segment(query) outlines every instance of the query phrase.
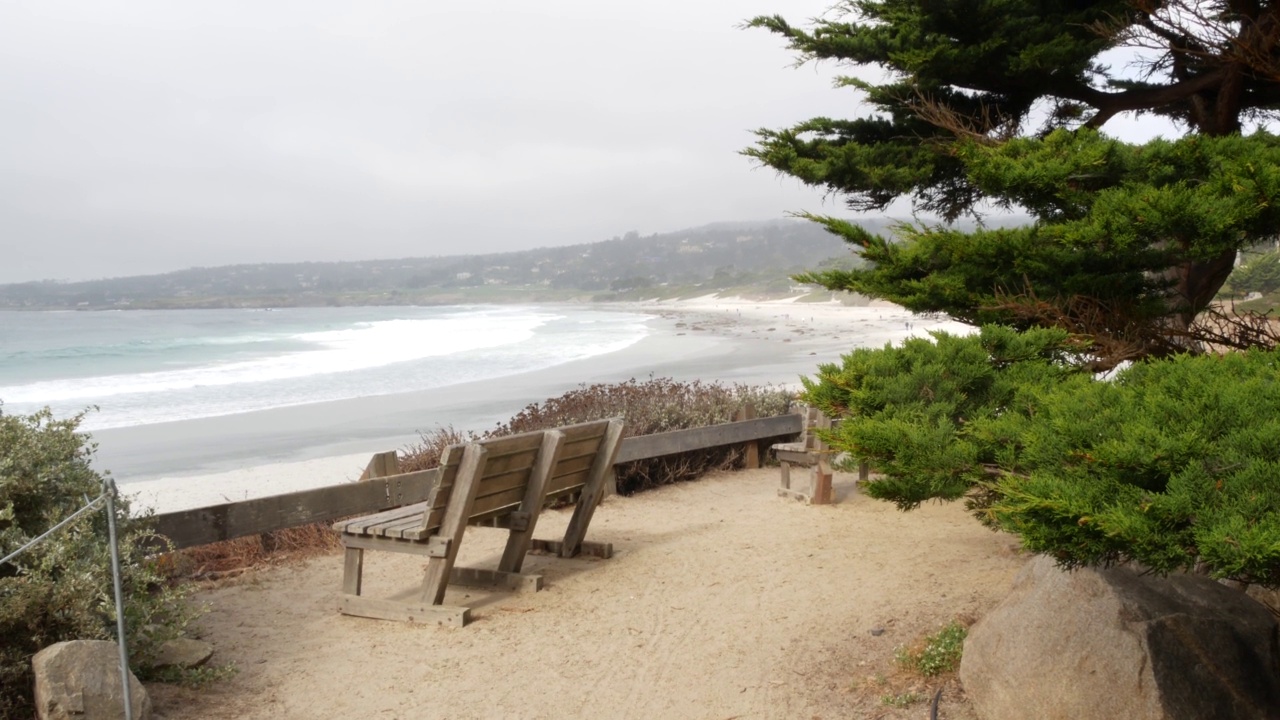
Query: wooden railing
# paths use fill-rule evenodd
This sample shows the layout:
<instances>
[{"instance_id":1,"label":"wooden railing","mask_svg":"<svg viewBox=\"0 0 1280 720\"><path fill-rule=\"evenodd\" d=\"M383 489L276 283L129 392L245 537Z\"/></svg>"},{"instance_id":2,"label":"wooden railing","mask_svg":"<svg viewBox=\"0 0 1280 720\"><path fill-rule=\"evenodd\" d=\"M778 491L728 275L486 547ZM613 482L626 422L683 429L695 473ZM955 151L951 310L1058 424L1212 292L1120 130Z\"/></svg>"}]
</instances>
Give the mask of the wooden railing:
<instances>
[{"instance_id":1,"label":"wooden railing","mask_svg":"<svg viewBox=\"0 0 1280 720\"><path fill-rule=\"evenodd\" d=\"M429 470L328 486L280 495L155 515L156 533L169 538L175 548L191 547L249 535L389 509L425 500L429 485ZM799 434L804 426L800 415L790 414L657 434L624 438L620 443L616 465L686 452L747 443L752 447L761 440L789 438Z\"/></svg>"}]
</instances>

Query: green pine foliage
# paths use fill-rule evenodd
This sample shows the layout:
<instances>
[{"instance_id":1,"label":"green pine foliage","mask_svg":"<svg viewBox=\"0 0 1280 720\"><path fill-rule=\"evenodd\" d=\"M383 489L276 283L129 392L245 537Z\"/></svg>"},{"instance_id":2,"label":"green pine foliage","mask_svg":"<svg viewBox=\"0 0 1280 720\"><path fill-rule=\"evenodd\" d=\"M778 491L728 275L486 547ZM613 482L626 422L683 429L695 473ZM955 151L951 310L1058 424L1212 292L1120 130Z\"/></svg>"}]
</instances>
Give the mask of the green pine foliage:
<instances>
[{"instance_id":1,"label":"green pine foliage","mask_svg":"<svg viewBox=\"0 0 1280 720\"><path fill-rule=\"evenodd\" d=\"M832 446L871 463L881 475L866 486L868 494L910 509L929 499L959 499L987 477L987 468L1005 458L1013 426L991 427L990 421L1026 404L1028 395L1082 370L1072 361L1080 352L1064 331L1041 329L1020 333L1002 326L986 326L978 335L963 337L938 332L931 339L908 339L899 347L887 345L882 349L858 349L843 357L842 364L821 365L816 379L805 379L806 399L830 416L843 418L831 437Z\"/></svg>"},{"instance_id":2,"label":"green pine foliage","mask_svg":"<svg viewBox=\"0 0 1280 720\"><path fill-rule=\"evenodd\" d=\"M813 118L782 130L759 130L747 157L842 198L852 210L881 210L902 199L949 222L991 206L1027 211L1034 221L1026 227L962 232L950 226L904 224L888 237L836 218L807 215L847 241L866 264L811 272L799 279L894 301L912 310L944 313L983 329L976 336L907 341L902 347L855 351L808 384L807 397L843 422L831 435L832 446L880 470L868 493L910 509L927 500L965 498L982 522L1019 534L1027 547L1069 566L1136 560L1159 572L1186 568L1274 587L1280 585L1280 541L1276 353L1257 350L1226 357L1185 353L1277 346L1280 336L1268 319L1225 313L1211 306L1243 250L1272 237L1280 219L1280 138L1260 130L1280 110L1280 34L1271 31L1280 1L1170 0L1166 2L1021 0L845 0L805 30L772 15L748 23L783 36L800 61L832 61L850 69L837 85L858 92L870 114L856 119ZM1129 112L1173 119L1188 135L1133 146L1102 134L1109 121ZM1272 282L1274 260L1238 272L1232 287ZM1088 371L1122 367L1138 361L1106 381Z\"/></svg>"},{"instance_id":3,"label":"green pine foliage","mask_svg":"<svg viewBox=\"0 0 1280 720\"><path fill-rule=\"evenodd\" d=\"M115 612L105 513L101 510L85 515L0 568L0 717L33 717L31 659L36 652L56 642L77 639L115 640ZM47 409L29 416L0 414L0 556L6 556L84 506L102 493L102 478L91 466L93 447L77 429L83 415L55 420ZM130 655L134 671L143 675L160 644L181 634L194 615L179 590L169 586L159 569L144 552L144 542L152 539L146 520L129 517L127 501L123 497L116 505Z\"/></svg>"},{"instance_id":4,"label":"green pine foliage","mask_svg":"<svg viewBox=\"0 0 1280 720\"><path fill-rule=\"evenodd\" d=\"M860 91L877 115L849 120L815 118L784 130L758 130L759 144L744 153L811 185L827 187L845 194L852 209L881 210L899 196L914 195L918 208L954 219L978 198L964 180L964 169L947 147L955 135L919 112L921 102L934 101L965 117L983 117L1002 126L1017 127L1045 96L1067 96L1089 86L1102 67L1095 56L1117 43L1093 28L1136 15L1126 0L1081 3L1062 0L973 0L943 3L930 0L847 0L836 3L830 17L815 21L812 31L796 27L780 16L756 17L749 24L784 36L801 61L831 61L846 66L873 66L889 76L882 84L869 83L853 72L837 82ZM1054 113L1051 124L1061 124L1063 113Z\"/></svg>"},{"instance_id":5,"label":"green pine foliage","mask_svg":"<svg viewBox=\"0 0 1280 720\"><path fill-rule=\"evenodd\" d=\"M1058 327L1093 338L1099 361L1174 354L1207 342L1235 347L1270 346L1278 339L1246 323L1207 328L1195 323L1230 276L1238 250L1272 234L1280 215L1279 142L1266 132L1243 135L1248 120L1261 126L1276 113L1280 71L1280 36L1268 29L1280 0L1243 5L1222 0L1134 3L1127 0L1084 2L1029 0L844 0L806 30L778 16L757 17L748 24L781 35L801 61L830 61L850 70L837 84L858 93L869 115L851 119L814 118L781 130L761 129L745 156L841 198L855 211L881 211L900 199L949 222L992 206L1027 211L1035 221L1025 228L964 233L948 226L902 225L894 237L878 236L843 220L806 214L849 242L870 266L853 271L808 273L803 280L892 300L914 310L946 313L963 322ZM1125 113L1164 115L1190 132L1183 138L1130 145L1100 135L1109 121Z\"/></svg>"},{"instance_id":6,"label":"green pine foliage","mask_svg":"<svg viewBox=\"0 0 1280 720\"><path fill-rule=\"evenodd\" d=\"M1042 329L1020 334L995 325L969 337L936 334L936 343L915 339L898 348L854 351L841 366L825 366L807 388L807 399L845 418L831 437L833 446L872 463L881 475L868 484L868 493L910 509L927 500L967 498L972 512L987 525L1017 534L1027 549L1052 556L1067 568L1135 560L1157 572L1192 570L1270 587L1280 587L1280 405L1280 352L1258 350L1221 356L1180 356L1137 363L1104 380L1080 370L1080 348L1067 343L1065 334Z\"/></svg>"},{"instance_id":7,"label":"green pine foliage","mask_svg":"<svg viewBox=\"0 0 1280 720\"><path fill-rule=\"evenodd\" d=\"M1183 292L1165 270L1185 263L1206 262L1259 242L1280 225L1280 177L1280 138L1263 132L1247 136L1209 137L1195 136L1134 146L1087 130L1057 131L1044 138L1014 140L997 146L967 143L956 150L974 186L999 203L1030 209L1038 221L1027 227L964 232L946 227L900 225L895 237L876 236L840 218L809 216L852 243L869 264L864 268L809 273L798 279L883 298L920 312L944 312L968 324L1002 323L1020 327L1063 326L1101 338L1140 344L1142 355L1162 355L1182 351L1186 343L1167 334L1171 318L1193 319L1213 296ZM1089 297L1088 311L1105 306L1107 313L1081 319L1068 300Z\"/></svg>"}]
</instances>

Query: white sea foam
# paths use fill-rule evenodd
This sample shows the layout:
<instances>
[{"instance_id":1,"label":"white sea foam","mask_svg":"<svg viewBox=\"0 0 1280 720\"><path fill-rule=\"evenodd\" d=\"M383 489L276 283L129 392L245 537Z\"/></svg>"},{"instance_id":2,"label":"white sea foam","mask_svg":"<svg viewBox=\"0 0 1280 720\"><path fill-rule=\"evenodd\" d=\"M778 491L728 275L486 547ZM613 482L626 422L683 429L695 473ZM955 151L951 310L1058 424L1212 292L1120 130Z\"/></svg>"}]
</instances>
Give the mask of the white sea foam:
<instances>
[{"instance_id":1,"label":"white sea foam","mask_svg":"<svg viewBox=\"0 0 1280 720\"><path fill-rule=\"evenodd\" d=\"M159 316L156 324L173 323L139 338L105 331L71 341L47 341L37 349L47 361L27 361L27 369L43 365L49 370L27 376L56 373L62 377L0 384L6 411L24 413L49 404L60 417L98 404L81 426L87 431L224 415L311 403L430 389L458 383L509 376L625 349L648 334L647 316L585 311L552 312L539 308L466 308L394 310L383 309L345 309L331 317L320 310L273 319L258 330L245 332L243 316L228 314L195 319L181 310ZM76 318L81 327L100 330L93 317ZM136 355L120 348L143 347Z\"/></svg>"},{"instance_id":2,"label":"white sea foam","mask_svg":"<svg viewBox=\"0 0 1280 720\"><path fill-rule=\"evenodd\" d=\"M211 387L258 383L368 369L414 360L518 343L530 339L537 328L553 316L542 314L523 314L485 318L482 323L469 316L419 320L394 320L364 323L348 329L298 334L291 339L311 345L314 349L274 355L253 360L206 365L176 370L47 381L0 388L0 396L10 403L50 403L76 400L89 402L122 395L145 393L161 393L200 387Z\"/></svg>"}]
</instances>

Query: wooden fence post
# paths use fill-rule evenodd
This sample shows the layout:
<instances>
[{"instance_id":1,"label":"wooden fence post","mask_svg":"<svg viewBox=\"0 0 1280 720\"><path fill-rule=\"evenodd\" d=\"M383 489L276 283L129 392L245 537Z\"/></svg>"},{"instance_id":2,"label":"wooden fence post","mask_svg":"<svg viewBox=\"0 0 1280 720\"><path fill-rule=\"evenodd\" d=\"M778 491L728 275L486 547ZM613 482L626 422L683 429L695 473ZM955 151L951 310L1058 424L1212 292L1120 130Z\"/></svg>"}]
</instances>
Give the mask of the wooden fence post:
<instances>
[{"instance_id":1,"label":"wooden fence post","mask_svg":"<svg viewBox=\"0 0 1280 720\"><path fill-rule=\"evenodd\" d=\"M386 477L399 474L398 456L395 450L374 454L360 477L360 481L381 477Z\"/></svg>"},{"instance_id":2,"label":"wooden fence post","mask_svg":"<svg viewBox=\"0 0 1280 720\"><path fill-rule=\"evenodd\" d=\"M760 459L759 440L753 440L745 443L744 467L748 469L757 469L761 467ZM748 403L738 410L735 420L739 421L754 420L756 416L754 404Z\"/></svg>"},{"instance_id":3,"label":"wooden fence post","mask_svg":"<svg viewBox=\"0 0 1280 720\"><path fill-rule=\"evenodd\" d=\"M833 500L832 484L833 476L829 446L814 433L813 438L813 450L817 456L816 461L811 470L812 477L811 504L830 504ZM819 414L814 430L829 430L832 424L829 417Z\"/></svg>"}]
</instances>

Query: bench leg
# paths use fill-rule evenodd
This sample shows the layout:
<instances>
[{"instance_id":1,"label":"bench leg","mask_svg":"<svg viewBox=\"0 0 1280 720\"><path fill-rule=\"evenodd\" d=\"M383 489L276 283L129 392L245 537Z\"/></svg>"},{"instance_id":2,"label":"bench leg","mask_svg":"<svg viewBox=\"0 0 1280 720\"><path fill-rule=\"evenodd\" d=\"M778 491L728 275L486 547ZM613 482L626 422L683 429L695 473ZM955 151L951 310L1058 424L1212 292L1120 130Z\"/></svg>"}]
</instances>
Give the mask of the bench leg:
<instances>
[{"instance_id":1,"label":"bench leg","mask_svg":"<svg viewBox=\"0 0 1280 720\"><path fill-rule=\"evenodd\" d=\"M784 460L780 461L781 483L781 488L786 489L790 489L790 463Z\"/></svg>"},{"instance_id":2,"label":"bench leg","mask_svg":"<svg viewBox=\"0 0 1280 720\"><path fill-rule=\"evenodd\" d=\"M605 435L595 458L586 483L565 532L563 543L559 550L559 557L568 558L576 556L582 549L583 540L596 508L604 494L604 483L612 477L611 471L622 431L622 423L618 419L609 422Z\"/></svg>"},{"instance_id":3,"label":"bench leg","mask_svg":"<svg viewBox=\"0 0 1280 720\"><path fill-rule=\"evenodd\" d=\"M344 564L343 589L344 594L357 596L361 595L363 560L364 549L360 548L352 548L348 547L345 551Z\"/></svg>"},{"instance_id":4,"label":"bench leg","mask_svg":"<svg viewBox=\"0 0 1280 720\"><path fill-rule=\"evenodd\" d=\"M422 587L421 603L440 606L443 602L450 573L456 560L458 552L479 487L488 452L483 446L472 444L465 447L450 496L437 536L445 541L443 555L430 554Z\"/></svg>"},{"instance_id":5,"label":"bench leg","mask_svg":"<svg viewBox=\"0 0 1280 720\"><path fill-rule=\"evenodd\" d=\"M811 490L810 495L812 504L830 504L832 500L832 487L833 473L829 463L825 459L821 459L811 468Z\"/></svg>"}]
</instances>

